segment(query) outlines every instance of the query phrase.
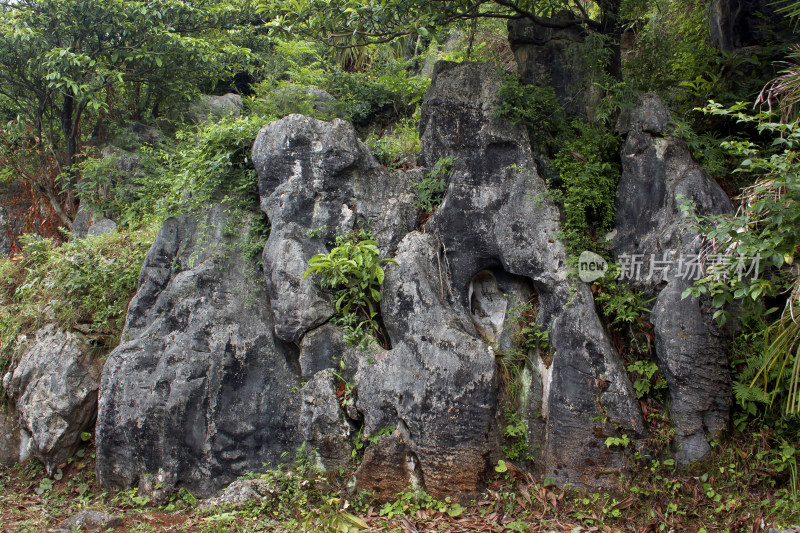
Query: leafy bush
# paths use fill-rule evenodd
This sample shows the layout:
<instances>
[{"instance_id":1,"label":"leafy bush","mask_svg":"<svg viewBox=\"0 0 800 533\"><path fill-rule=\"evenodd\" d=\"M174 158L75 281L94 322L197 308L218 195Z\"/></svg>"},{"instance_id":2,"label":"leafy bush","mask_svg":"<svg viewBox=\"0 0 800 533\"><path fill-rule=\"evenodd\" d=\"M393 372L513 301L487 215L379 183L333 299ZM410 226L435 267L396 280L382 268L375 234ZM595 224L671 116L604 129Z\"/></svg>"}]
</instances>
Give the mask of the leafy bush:
<instances>
[{"instance_id":1,"label":"leafy bush","mask_svg":"<svg viewBox=\"0 0 800 533\"><path fill-rule=\"evenodd\" d=\"M735 216L710 217L702 222L700 230L712 246L716 258L704 278L684 292L684 296L709 294L717 310L713 316L723 325L730 317L728 306L736 304L743 313L744 321L764 321L765 299L784 295L786 303L779 318L770 318L764 330L764 351L751 357L744 368L751 368L757 360L761 366L749 385L753 387L758 379L763 380L763 392L771 389L770 404L778 397L785 402L787 414L800 411L800 331L797 310L800 305L800 274L794 262L800 248L800 165L798 157L800 146L800 129L797 122L786 124L770 122L767 114L752 116L742 112L745 103L727 109L711 101L704 111L709 114L733 117L740 123L755 124L761 133L773 136L778 151L764 149L749 141L727 141L722 146L743 159L737 171L758 175L757 183L744 191L740 208ZM735 390L741 401L755 400L755 394L745 393L740 384ZM759 271L751 272L756 257ZM689 201L683 209L690 211L694 208ZM786 379L788 391L782 385Z\"/></svg>"},{"instance_id":2,"label":"leafy bush","mask_svg":"<svg viewBox=\"0 0 800 533\"><path fill-rule=\"evenodd\" d=\"M454 157L449 156L440 159L435 163L434 168L427 172L422 181L412 184L416 191L418 196L418 200L415 204L426 213L431 213L437 209L443 200L447 185L447 179L452 172L455 161Z\"/></svg>"},{"instance_id":3,"label":"leafy bush","mask_svg":"<svg viewBox=\"0 0 800 533\"><path fill-rule=\"evenodd\" d=\"M552 197L563 206L564 219L562 227L562 236L570 252L576 256L585 250L602 251L605 245L605 234L612 229L615 221L615 200L616 188L620 175L619 165L615 162L621 141L609 128L600 124L589 124L577 120L572 123L575 135L565 140L563 148L557 153L553 163L562 181L560 190L551 191Z\"/></svg>"},{"instance_id":4,"label":"leafy bush","mask_svg":"<svg viewBox=\"0 0 800 533\"><path fill-rule=\"evenodd\" d=\"M523 83L518 76L503 72L501 86L498 93L500 100L495 112L497 116L508 120L513 124L524 124L528 130L531 142L534 147L545 152L557 150L560 144L558 139L563 133L563 126L566 121L566 116L556 96L553 88L547 84L537 85L528 85Z\"/></svg>"},{"instance_id":5,"label":"leafy bush","mask_svg":"<svg viewBox=\"0 0 800 533\"><path fill-rule=\"evenodd\" d=\"M331 90L333 95L338 97L343 104L346 116L358 126L364 126L381 117L407 115L413 112L417 105L421 102L430 83L429 79L404 74L374 77L366 73L349 73L341 71L335 71Z\"/></svg>"},{"instance_id":6,"label":"leafy bush","mask_svg":"<svg viewBox=\"0 0 800 533\"><path fill-rule=\"evenodd\" d=\"M316 254L309 261L310 268L304 273L304 278L312 273L321 276L321 287L334 290L335 306L338 317L338 323L345 328L345 341L365 351L376 338L380 339L381 335L377 305L381 300L380 288L384 279L384 271L381 264L388 262L394 263L394 259L380 258L378 243L371 239L367 232L361 230L346 234L341 234L336 237L335 246L328 254Z\"/></svg>"},{"instance_id":7,"label":"leafy bush","mask_svg":"<svg viewBox=\"0 0 800 533\"><path fill-rule=\"evenodd\" d=\"M420 151L419 124L419 114L415 113L413 117L403 119L394 124L390 131L380 136L371 133L364 141L369 146L380 163L390 170L398 169L407 165L415 166Z\"/></svg>"},{"instance_id":8,"label":"leafy bush","mask_svg":"<svg viewBox=\"0 0 800 533\"><path fill-rule=\"evenodd\" d=\"M707 71L717 52L710 44L705 10L686 0L671 0L659 5L658 9L652 9L638 32L635 50L627 56L624 65L628 81L639 90L660 92L664 97L684 80L692 80L698 75Z\"/></svg>"}]
</instances>

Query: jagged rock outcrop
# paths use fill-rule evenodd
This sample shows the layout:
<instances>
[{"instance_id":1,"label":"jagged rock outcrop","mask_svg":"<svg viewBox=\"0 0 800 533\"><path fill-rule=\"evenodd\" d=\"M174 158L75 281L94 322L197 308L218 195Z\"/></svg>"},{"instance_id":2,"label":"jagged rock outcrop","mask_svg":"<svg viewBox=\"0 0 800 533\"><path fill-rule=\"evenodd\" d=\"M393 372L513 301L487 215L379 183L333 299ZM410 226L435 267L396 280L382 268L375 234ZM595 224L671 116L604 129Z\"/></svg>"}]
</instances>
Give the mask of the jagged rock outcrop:
<instances>
[{"instance_id":1,"label":"jagged rock outcrop","mask_svg":"<svg viewBox=\"0 0 800 533\"><path fill-rule=\"evenodd\" d=\"M299 115L291 115L263 128L255 141L252 156L258 174L262 208L269 218L272 228L263 256L268 289L278 337L290 342L299 342L305 333L327 322L333 315L334 309L329 294L320 288L318 280L303 276L313 255L327 252L327 243L334 241L337 233L347 233L366 221L385 255L390 255L401 238L414 227L419 216L409 178L401 173L391 174L380 166L367 147L359 141L350 123L337 119L329 123Z\"/></svg>"},{"instance_id":2,"label":"jagged rock outcrop","mask_svg":"<svg viewBox=\"0 0 800 533\"><path fill-rule=\"evenodd\" d=\"M10 425L19 424L19 437L7 436L9 446L17 445L20 460L30 453L41 461L49 472L53 472L73 454L81 443L81 433L90 429L94 421L102 362L76 334L64 332L51 325L39 330L34 341L26 347L17 361L14 370L4 377L3 384L10 403L9 415L16 418Z\"/></svg>"},{"instance_id":3,"label":"jagged rock outcrop","mask_svg":"<svg viewBox=\"0 0 800 533\"><path fill-rule=\"evenodd\" d=\"M559 212L546 196L545 184L538 175L525 129L494 118L499 82L491 65L439 63L422 109L421 138L423 155L429 166L444 155L457 158L442 205L426 224L426 230L438 236L445 251L451 284L462 309L469 309L469 290L472 277L490 267L529 279L538 295L540 306L537 322L550 331L553 363L534 362L539 376L533 389L544 392L532 411L539 413L529 421L529 428L542 427L538 417L544 418L545 434L529 434L529 440L543 443L539 466L558 481L594 486L614 483L609 473L623 469L622 454L605 446L605 437L616 434L615 428L635 440L644 436L645 431L640 411L619 355L613 349L596 314L588 286L568 281L565 246L556 238L559 231Z\"/></svg>"},{"instance_id":4,"label":"jagged rock outcrop","mask_svg":"<svg viewBox=\"0 0 800 533\"><path fill-rule=\"evenodd\" d=\"M651 314L655 337L655 355L669 387L671 413L677 432L677 460L683 464L701 458L710 450L706 437L727 429L731 402L731 392L724 335L715 324L707 302L693 298L681 299L682 292L697 279L696 258L701 244L697 231L679 206L686 200L693 202L699 215L711 215L733 212L730 201L718 185L694 160L685 142L668 134L669 114L656 95L642 95L635 109L620 119L617 129L628 137L621 151L623 171L617 190L617 215L613 249L617 261L621 263L631 284L651 295L658 295Z\"/></svg>"},{"instance_id":5,"label":"jagged rock outcrop","mask_svg":"<svg viewBox=\"0 0 800 533\"><path fill-rule=\"evenodd\" d=\"M296 368L296 348L277 341L262 274L253 260L242 255L235 243L247 237L252 218L231 221L232 211L220 204L199 217L184 215L165 221L148 254L140 276L139 291L130 304L122 344L111 353L103 371L97 425L97 474L103 486L127 488L150 478L167 490L182 485L203 496L243 473L261 469L263 463L279 463L284 452L294 450L303 442L297 427L299 377Z\"/></svg>"},{"instance_id":6,"label":"jagged rock outcrop","mask_svg":"<svg viewBox=\"0 0 800 533\"><path fill-rule=\"evenodd\" d=\"M598 100L596 91L586 79L587 69L584 58L587 30L571 12L562 11L550 20L550 25L544 26L526 17L510 19L508 23L508 38L517 63L520 77L526 84L552 87L561 104L567 112L587 116L593 106Z\"/></svg>"},{"instance_id":7,"label":"jagged rock outcrop","mask_svg":"<svg viewBox=\"0 0 800 533\"><path fill-rule=\"evenodd\" d=\"M263 127L252 149L258 175L261 207L270 219L271 232L263 253L263 274L238 253L233 241L246 237L249 220L233 222L224 206L213 207L199 218L185 215L165 222L144 264L138 293L129 309L123 343L111 354L103 374L97 431L99 480L106 486L186 487L203 494L304 444L316 462L329 470L349 463L356 435L366 438L362 462L355 474L355 488L373 490L384 500L413 485L437 497L475 495L499 456L499 385L495 357L510 344L507 324L513 301L537 300L536 323L551 334L548 350L533 354L524 372L522 413L538 470L559 482L595 487L613 485L624 464L624 450L604 445L607 437L625 434L638 445L647 434L632 385L596 314L589 287L568 278L567 254L559 238L559 212L546 195L525 129L494 118L499 80L489 65L439 63L423 108L421 135L424 159L430 167L444 155L456 158L443 202L421 229L412 184L424 177L422 171L391 174L380 166L346 121L324 122L295 114ZM381 245L382 254L398 261L387 265L380 314L389 341L364 354L343 343L330 295L314 276L303 277L312 255L328 252L337 234L368 227ZM651 136L665 116L654 108L652 124L638 134ZM634 114L631 123L647 123Z\"/></svg>"},{"instance_id":8,"label":"jagged rock outcrop","mask_svg":"<svg viewBox=\"0 0 800 533\"><path fill-rule=\"evenodd\" d=\"M357 409L364 415L364 435L373 435L388 427L397 428L391 437L381 437L379 447L384 448L383 440L387 439L390 456L381 450L368 452L356 474L358 488L380 487L382 479L405 480L407 486L417 484L436 497L454 494L475 495L481 488L491 455L490 436L496 406L495 357L492 348L478 336L472 324L444 286L448 283L445 270L440 268L439 243L433 235L415 232L407 235L398 248L396 259L399 264L388 267L384 284L384 321L393 344L392 350L379 353L374 364L361 365L355 378L358 389ZM380 494L385 498L394 494Z\"/></svg>"}]
</instances>

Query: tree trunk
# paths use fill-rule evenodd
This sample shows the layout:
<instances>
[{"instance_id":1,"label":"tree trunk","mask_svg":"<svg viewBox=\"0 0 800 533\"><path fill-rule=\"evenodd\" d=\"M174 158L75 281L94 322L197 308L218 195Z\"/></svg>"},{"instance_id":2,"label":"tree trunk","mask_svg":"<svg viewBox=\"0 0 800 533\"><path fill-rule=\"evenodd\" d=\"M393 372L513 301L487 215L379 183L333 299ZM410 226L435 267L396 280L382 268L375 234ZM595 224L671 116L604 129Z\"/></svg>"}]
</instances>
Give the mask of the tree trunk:
<instances>
[{"instance_id":1,"label":"tree trunk","mask_svg":"<svg viewBox=\"0 0 800 533\"><path fill-rule=\"evenodd\" d=\"M75 112L75 100L70 91L64 94L64 100L61 113L61 122L65 145L65 165L68 167L72 165L77 152L77 129L75 121L73 120Z\"/></svg>"}]
</instances>

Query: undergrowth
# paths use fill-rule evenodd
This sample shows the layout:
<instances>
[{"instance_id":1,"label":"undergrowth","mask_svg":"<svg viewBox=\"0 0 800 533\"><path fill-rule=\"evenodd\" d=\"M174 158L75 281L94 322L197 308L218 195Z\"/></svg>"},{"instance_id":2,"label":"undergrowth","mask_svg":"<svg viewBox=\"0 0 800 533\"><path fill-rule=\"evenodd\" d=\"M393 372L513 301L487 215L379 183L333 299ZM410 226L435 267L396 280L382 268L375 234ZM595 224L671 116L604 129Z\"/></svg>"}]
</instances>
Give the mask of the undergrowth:
<instances>
[{"instance_id":1,"label":"undergrowth","mask_svg":"<svg viewBox=\"0 0 800 533\"><path fill-rule=\"evenodd\" d=\"M109 351L119 342L128 304L136 289L140 269L154 236L151 228L133 232L115 232L87 239L79 239L57 246L51 240L27 237L22 253L12 259L0 257L0 371L5 371L11 363L22 335L31 337L37 329L47 323L54 322L61 328L78 332L105 351Z\"/></svg>"},{"instance_id":2,"label":"undergrowth","mask_svg":"<svg viewBox=\"0 0 800 533\"><path fill-rule=\"evenodd\" d=\"M36 461L0 470L0 529L32 533L55 527L64 517L86 508L103 511L121 518L126 530L143 532L173 530L197 533L258 531L354 533L360 531L406 532L410 530L479 532L492 531L528 532L547 531L651 531L738 532L790 526L800 521L796 447L765 429L749 426L726 442L714 443L710 460L689 470L678 470L671 461L643 460L633 465L633 476L620 479L618 491L590 491L556 487L549 479L539 480L507 461L475 500L458 502L435 498L423 490L406 489L387 502L375 502L369 493L352 493L346 487L351 471L323 472L313 467L301 449L293 463L247 475L265 499L238 506L206 506L185 488L158 505L136 489L105 492L94 477L94 450L88 442L56 477L48 477Z\"/></svg>"}]
</instances>

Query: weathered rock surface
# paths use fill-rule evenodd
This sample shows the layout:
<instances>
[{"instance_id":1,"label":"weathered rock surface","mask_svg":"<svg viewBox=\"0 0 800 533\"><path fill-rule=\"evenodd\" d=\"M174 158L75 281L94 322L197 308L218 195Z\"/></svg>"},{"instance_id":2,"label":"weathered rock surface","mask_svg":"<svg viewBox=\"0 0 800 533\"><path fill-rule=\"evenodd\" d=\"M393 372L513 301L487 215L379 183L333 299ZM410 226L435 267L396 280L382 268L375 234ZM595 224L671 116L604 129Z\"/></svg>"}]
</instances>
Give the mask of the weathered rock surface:
<instances>
[{"instance_id":1,"label":"weathered rock surface","mask_svg":"<svg viewBox=\"0 0 800 533\"><path fill-rule=\"evenodd\" d=\"M21 430L21 441L30 440L26 444L34 456L44 464L49 472L54 472L58 465L67 461L81 443L80 433L91 428L95 416L102 361L92 353L76 334L62 332L54 326L48 326L37 332L35 341L25 349L4 385Z\"/></svg>"},{"instance_id":2,"label":"weathered rock surface","mask_svg":"<svg viewBox=\"0 0 800 533\"><path fill-rule=\"evenodd\" d=\"M202 501L199 506L200 509L211 510L228 507L237 508L242 508L247 504L253 502L260 502L271 501L278 492L279 494L279 489L271 484L266 480L257 478L255 479L240 479L233 482L222 491L218 496Z\"/></svg>"},{"instance_id":3,"label":"weathered rock surface","mask_svg":"<svg viewBox=\"0 0 800 533\"><path fill-rule=\"evenodd\" d=\"M410 181L397 173L391 174L381 167L366 146L357 139L354 129L348 122L336 119L329 123L299 115L292 115L262 128L254 144L252 156L258 174L262 208L271 220L272 230L263 255L268 289L278 337L290 342L298 342L306 332L323 324L332 317L334 309L329 295L320 289L318 280L310 276L303 279L310 258L315 254L327 252L327 244L335 239L337 232L349 232L362 220L367 220L373 234L383 246L383 254L390 254L404 234L413 229L418 216Z\"/></svg>"},{"instance_id":4,"label":"weathered rock surface","mask_svg":"<svg viewBox=\"0 0 800 533\"><path fill-rule=\"evenodd\" d=\"M623 171L617 190L617 216L613 250L617 258L632 276L631 284L657 297L651 316L655 334L655 354L669 386L671 413L677 429L677 460L684 463L701 458L710 450L706 437L727 429L731 404L730 385L724 336L713 322L706 302L694 298L682 299L680 294L696 280L696 271L691 270L689 260L699 253L699 235L680 208L683 198L694 202L698 214L705 215L732 212L732 205L725 194L712 178L699 167L682 140L665 134L669 114L655 95L643 95L635 109L620 120L617 129L628 134L621 152ZM634 264L640 264L640 275L634 272ZM650 268L657 265L669 267L665 269Z\"/></svg>"},{"instance_id":5,"label":"weathered rock surface","mask_svg":"<svg viewBox=\"0 0 800 533\"><path fill-rule=\"evenodd\" d=\"M537 322L550 330L554 358L550 365L539 363L541 382L531 388L547 392L532 411L545 419L546 435L529 435L529 440L543 442L543 452L537 463L558 481L594 486L614 483L609 473L623 468L622 455L604 446L605 437L613 435L615 426L634 440L644 436L644 426L635 397L619 356L615 353L596 314L589 289L581 283L570 287L565 249L556 236L559 231L559 210L545 197L545 186L536 169L525 129L494 119L494 109L499 81L489 65L439 63L422 110L421 135L423 156L429 165L445 155L457 158L442 205L426 224L426 230L438 236L445 251L452 288L462 309L469 309L470 281L482 270L494 268L528 279L537 293L541 306ZM541 426L536 416L528 421L531 428Z\"/></svg>"},{"instance_id":6,"label":"weathered rock surface","mask_svg":"<svg viewBox=\"0 0 800 533\"><path fill-rule=\"evenodd\" d=\"M0 403L0 465L10 466L23 461L29 456L29 450L22 446L21 432L17 418L11 407L4 403Z\"/></svg>"},{"instance_id":7,"label":"weathered rock surface","mask_svg":"<svg viewBox=\"0 0 800 533\"><path fill-rule=\"evenodd\" d=\"M469 319L450 297L444 271L439 269L438 242L434 236L413 232L400 243L396 257L398 264L387 266L384 287L384 320L393 345L392 351L379 353L374 364L361 365L355 379L358 389L357 409L364 414L364 435L371 436L388 427L395 427L397 432L387 448L366 454L356 475L358 488L380 486L384 478L412 480L437 498L452 494L473 495L480 491L490 458L490 431L496 407L495 361L492 349L478 337ZM385 448L382 436L378 447Z\"/></svg>"},{"instance_id":8,"label":"weathered rock surface","mask_svg":"<svg viewBox=\"0 0 800 533\"><path fill-rule=\"evenodd\" d=\"M74 219L71 233L73 238L81 238L98 236L115 231L118 226L114 221L103 216L90 208L81 208Z\"/></svg>"},{"instance_id":9,"label":"weathered rock surface","mask_svg":"<svg viewBox=\"0 0 800 533\"><path fill-rule=\"evenodd\" d=\"M130 487L151 477L168 489L181 485L204 496L239 475L262 468L262 463L278 463L283 452L296 449L302 441L296 425L300 405L297 393L296 350L273 338L274 325L262 275L252 260L241 256L234 242L248 237L248 220L229 221L230 214L223 204L209 210L201 220L185 215L165 221L146 259L140 277L140 289L129 308L122 344L111 353L103 371L97 427L97 469L99 482L108 487Z\"/></svg>"},{"instance_id":10,"label":"weathered rock surface","mask_svg":"<svg viewBox=\"0 0 800 533\"><path fill-rule=\"evenodd\" d=\"M561 11L550 21L554 27L543 26L525 17L509 20L508 27L509 42L518 65L518 70L523 83L542 86L552 86L559 101L568 113L575 113L586 116L593 104L597 99L586 79L584 60L584 42L588 32L569 11Z\"/></svg>"},{"instance_id":11,"label":"weathered rock surface","mask_svg":"<svg viewBox=\"0 0 800 533\"><path fill-rule=\"evenodd\" d=\"M68 532L79 531L106 531L110 529L114 529L123 525L122 520L106 513L95 511L82 511L65 520L58 525L55 531L64 531Z\"/></svg>"},{"instance_id":12,"label":"weathered rock surface","mask_svg":"<svg viewBox=\"0 0 800 533\"><path fill-rule=\"evenodd\" d=\"M300 414L300 430L305 440L307 452L315 459L315 463L324 470L332 470L352 464L351 452L353 448L352 441L354 432L341 407L336 393L339 381L331 368L317 372L314 376L299 392L303 403Z\"/></svg>"}]
</instances>

